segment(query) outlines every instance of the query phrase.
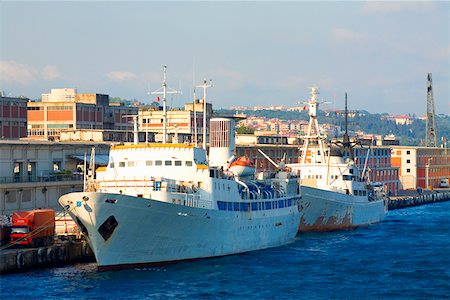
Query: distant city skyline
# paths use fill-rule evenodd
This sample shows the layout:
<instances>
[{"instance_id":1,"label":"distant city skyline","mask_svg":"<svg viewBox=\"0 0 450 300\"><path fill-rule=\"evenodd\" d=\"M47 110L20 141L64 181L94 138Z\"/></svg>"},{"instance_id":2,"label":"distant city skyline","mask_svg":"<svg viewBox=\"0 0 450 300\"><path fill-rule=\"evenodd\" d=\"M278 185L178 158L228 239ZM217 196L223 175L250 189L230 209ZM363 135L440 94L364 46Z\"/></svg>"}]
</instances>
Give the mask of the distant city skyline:
<instances>
[{"instance_id":1,"label":"distant city skyline","mask_svg":"<svg viewBox=\"0 0 450 300\"><path fill-rule=\"evenodd\" d=\"M55 88L77 88L79 93L100 93L151 104L158 97L149 93L161 87L163 65L168 65L168 85L175 89L181 89L184 95L168 96L168 103L178 107L193 99L193 86L201 84L203 79L212 80L214 86L208 90L208 99L215 109L237 106L259 106L282 105L293 108L309 98L309 86L319 86L320 98L331 103L322 105L322 109L342 109L344 105L344 93L348 92L349 110L366 110L373 113L408 114L422 115L426 113L426 73L432 73L436 114L450 114L450 3L438 1L408 2L191 2L156 2L148 1L126 2L79 2L1 1L0 6L0 89L13 96L22 96L35 99ZM197 98L202 98L202 91L197 91Z\"/></svg>"}]
</instances>

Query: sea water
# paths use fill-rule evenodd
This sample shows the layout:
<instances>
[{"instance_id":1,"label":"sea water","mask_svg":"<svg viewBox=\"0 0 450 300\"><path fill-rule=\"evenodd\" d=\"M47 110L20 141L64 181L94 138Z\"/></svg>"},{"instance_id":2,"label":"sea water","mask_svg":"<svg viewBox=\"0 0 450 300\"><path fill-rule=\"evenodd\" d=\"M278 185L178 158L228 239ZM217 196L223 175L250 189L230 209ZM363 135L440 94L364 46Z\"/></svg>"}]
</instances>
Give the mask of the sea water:
<instances>
[{"instance_id":1,"label":"sea water","mask_svg":"<svg viewBox=\"0 0 450 300\"><path fill-rule=\"evenodd\" d=\"M325 233L300 234L295 243L282 247L223 257L169 265L164 267L135 269L107 272L98 272L94 263L47 269L40 269L27 272L0 276L0 299L46 299L51 298L66 299L154 299L177 298L202 299L433 299L450 297L450 201L406 209L391 211L384 222L354 230Z\"/></svg>"}]
</instances>

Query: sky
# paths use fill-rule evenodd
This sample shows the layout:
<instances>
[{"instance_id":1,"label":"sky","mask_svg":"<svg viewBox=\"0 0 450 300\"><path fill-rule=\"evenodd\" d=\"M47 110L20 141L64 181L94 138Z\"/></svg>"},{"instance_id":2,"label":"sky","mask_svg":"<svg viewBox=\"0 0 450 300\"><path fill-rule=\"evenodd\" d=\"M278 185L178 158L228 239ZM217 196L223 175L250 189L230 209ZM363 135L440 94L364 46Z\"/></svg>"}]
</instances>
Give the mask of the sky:
<instances>
[{"instance_id":1,"label":"sky","mask_svg":"<svg viewBox=\"0 0 450 300\"><path fill-rule=\"evenodd\" d=\"M212 80L213 87L208 89L208 100L216 109L234 106L281 105L292 107L308 99L311 86L318 86L324 109L342 109L344 105L344 93L348 93L349 109L360 109L375 113L406 114L424 115L426 111L426 73L432 73L436 114L450 114L450 2L438 1L365 2L361 1L336 2L330 1L258 2L254 1L234 2L211 1L207 2L101 1L48 1L10 1L0 0L0 89L7 95L37 99L54 88L77 88L79 93L101 93L126 99L136 99L144 103L151 103L158 97L150 93L162 86L163 65L167 65L167 84L183 94L168 96L169 105L179 107L193 99L193 85L202 85L203 79ZM197 98L203 93L197 89Z\"/></svg>"}]
</instances>

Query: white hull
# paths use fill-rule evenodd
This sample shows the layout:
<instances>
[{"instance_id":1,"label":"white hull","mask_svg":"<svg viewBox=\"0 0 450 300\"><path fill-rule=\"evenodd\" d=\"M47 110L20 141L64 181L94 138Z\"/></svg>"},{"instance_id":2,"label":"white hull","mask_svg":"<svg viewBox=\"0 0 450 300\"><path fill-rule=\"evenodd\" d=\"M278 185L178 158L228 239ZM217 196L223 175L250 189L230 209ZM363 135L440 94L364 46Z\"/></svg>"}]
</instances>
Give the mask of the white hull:
<instances>
[{"instance_id":1,"label":"white hull","mask_svg":"<svg viewBox=\"0 0 450 300\"><path fill-rule=\"evenodd\" d=\"M300 232L319 231L330 231L334 230L345 229L372 224L382 221L385 217L387 213L387 203L383 199L367 202L367 200L358 201L358 196L350 195L304 186L302 186L302 198L300 202L301 218L299 229Z\"/></svg>"},{"instance_id":2,"label":"white hull","mask_svg":"<svg viewBox=\"0 0 450 300\"><path fill-rule=\"evenodd\" d=\"M284 245L294 241L300 219L300 215L297 205L272 210L252 211L226 211L198 208L152 200L131 196L107 193L82 192L68 194L61 197L59 201L64 206L70 203L73 208L69 212L75 221L77 217L87 229L89 242L94 253L100 270L125 268L173 261L186 260L226 255ZM98 228L112 215L118 223L107 240L99 233ZM82 201L83 197L89 197L88 201Z\"/></svg>"}]
</instances>

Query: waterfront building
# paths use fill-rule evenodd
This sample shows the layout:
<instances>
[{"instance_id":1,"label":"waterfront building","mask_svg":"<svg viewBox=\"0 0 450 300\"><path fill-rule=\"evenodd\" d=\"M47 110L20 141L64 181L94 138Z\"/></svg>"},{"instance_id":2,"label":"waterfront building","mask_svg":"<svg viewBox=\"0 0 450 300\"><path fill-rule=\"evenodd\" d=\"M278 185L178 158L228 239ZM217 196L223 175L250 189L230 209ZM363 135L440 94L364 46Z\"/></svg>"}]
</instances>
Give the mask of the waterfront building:
<instances>
[{"instance_id":1,"label":"waterfront building","mask_svg":"<svg viewBox=\"0 0 450 300\"><path fill-rule=\"evenodd\" d=\"M418 187L427 188L438 188L441 179L450 179L450 154L446 148L432 147L400 146L392 146L392 156L391 160L392 166L399 167L399 176L402 189L414 189Z\"/></svg>"},{"instance_id":2,"label":"waterfront building","mask_svg":"<svg viewBox=\"0 0 450 300\"><path fill-rule=\"evenodd\" d=\"M8 97L0 96L0 137L3 139L17 139L22 138L27 136L27 103L29 99L20 97Z\"/></svg>"},{"instance_id":3,"label":"waterfront building","mask_svg":"<svg viewBox=\"0 0 450 300\"><path fill-rule=\"evenodd\" d=\"M127 141L133 129L133 124L130 119L123 116L136 115L138 110L136 107L109 104L109 96L104 94L78 94L76 89L72 88L66 88L64 89L52 89L50 94L42 94L42 101L34 101L28 102L28 138L32 139L59 140L94 139L93 132L100 131L102 135L95 135L95 140L120 141Z\"/></svg>"},{"instance_id":4,"label":"waterfront building","mask_svg":"<svg viewBox=\"0 0 450 300\"><path fill-rule=\"evenodd\" d=\"M87 143L75 142L69 143L44 141L4 140L0 143L0 215L9 214L14 211L46 208L61 209L56 200L62 195L74 191L81 191L83 187L84 154L86 153L88 164L90 159L91 148L96 147L96 165L106 165L108 161L109 143Z\"/></svg>"},{"instance_id":5,"label":"waterfront building","mask_svg":"<svg viewBox=\"0 0 450 300\"><path fill-rule=\"evenodd\" d=\"M389 195L397 195L400 186L399 177L399 167L391 165L391 148L387 146L373 146L369 149L368 147L357 147L353 149L354 155L354 160L358 168L361 177L366 177L370 183L380 183L385 186L386 193Z\"/></svg>"},{"instance_id":6,"label":"waterfront building","mask_svg":"<svg viewBox=\"0 0 450 300\"><path fill-rule=\"evenodd\" d=\"M176 140L176 142L192 142L196 131L197 133L197 140L201 143L203 131L203 116L204 106L203 101L196 100L195 103L189 103L185 104L184 109L175 109L167 110L167 125L168 141L171 142ZM155 141L162 141L162 136L164 124L164 113L162 107L157 107L152 106L148 107L140 107L138 113L138 125L140 133L155 133ZM206 103L206 124L209 124L213 112L211 103ZM209 126L206 126L207 132L207 136L209 136Z\"/></svg>"}]
</instances>

